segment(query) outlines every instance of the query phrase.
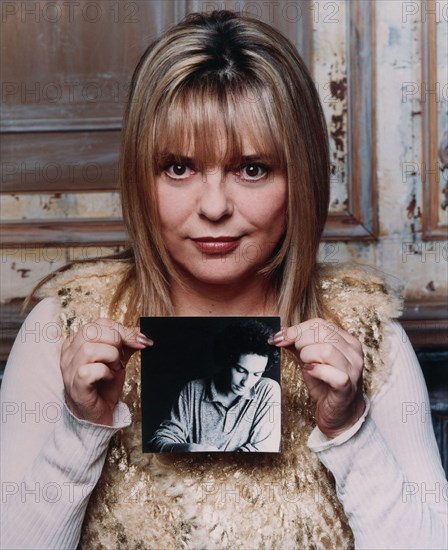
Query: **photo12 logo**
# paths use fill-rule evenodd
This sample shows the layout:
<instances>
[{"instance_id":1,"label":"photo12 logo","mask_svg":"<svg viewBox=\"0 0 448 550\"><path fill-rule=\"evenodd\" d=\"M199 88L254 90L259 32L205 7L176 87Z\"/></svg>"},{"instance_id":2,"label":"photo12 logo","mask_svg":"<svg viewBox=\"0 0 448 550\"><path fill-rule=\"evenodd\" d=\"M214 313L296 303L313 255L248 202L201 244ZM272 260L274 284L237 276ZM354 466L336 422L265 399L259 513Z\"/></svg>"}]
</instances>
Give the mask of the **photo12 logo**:
<instances>
[{"instance_id":1,"label":"photo12 logo","mask_svg":"<svg viewBox=\"0 0 448 550\"><path fill-rule=\"evenodd\" d=\"M417 99L423 104L429 101L433 101L437 103L448 101L448 83L444 82L411 82L402 82L402 103L406 103L413 99Z\"/></svg>"},{"instance_id":2,"label":"photo12 logo","mask_svg":"<svg viewBox=\"0 0 448 550\"><path fill-rule=\"evenodd\" d=\"M430 1L426 0L422 1L412 0L414 1L406 1L402 2L402 22L405 23L425 22L433 18L438 23L443 21L448 22L448 2L445 0L436 0Z\"/></svg>"},{"instance_id":3,"label":"photo12 logo","mask_svg":"<svg viewBox=\"0 0 448 550\"><path fill-rule=\"evenodd\" d=\"M402 262L407 264L409 256L410 258L417 257L419 262L425 263L430 262L440 263L444 262L448 262L448 242L426 242L415 243L410 241L402 243Z\"/></svg>"},{"instance_id":4,"label":"photo12 logo","mask_svg":"<svg viewBox=\"0 0 448 550\"><path fill-rule=\"evenodd\" d=\"M237 0L232 3L232 10L242 15L259 19L272 24L278 19L291 23L295 23L301 20L311 21L315 23L321 23L334 24L340 22L340 6L338 2L329 0L318 0L303 2L281 0L277 1L253 1ZM226 1L208 1L203 3L202 10L208 13L217 10L229 9Z\"/></svg>"},{"instance_id":5,"label":"photo12 logo","mask_svg":"<svg viewBox=\"0 0 448 550\"><path fill-rule=\"evenodd\" d=\"M62 21L70 23L80 21L88 23L97 23L103 20L107 20L117 23L137 23L139 19L139 2L133 1L112 0L90 1L57 1L15 1L1 1L1 17L3 23L16 19L23 23L29 22L40 23L58 23Z\"/></svg>"}]
</instances>

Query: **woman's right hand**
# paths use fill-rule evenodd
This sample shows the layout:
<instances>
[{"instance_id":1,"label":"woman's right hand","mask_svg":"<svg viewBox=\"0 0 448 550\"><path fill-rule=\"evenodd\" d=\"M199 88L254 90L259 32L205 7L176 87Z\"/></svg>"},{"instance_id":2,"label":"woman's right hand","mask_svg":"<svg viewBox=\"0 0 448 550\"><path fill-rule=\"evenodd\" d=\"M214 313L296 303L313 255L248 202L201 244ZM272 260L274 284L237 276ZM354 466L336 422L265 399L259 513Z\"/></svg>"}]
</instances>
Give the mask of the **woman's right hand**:
<instances>
[{"instance_id":1,"label":"woman's right hand","mask_svg":"<svg viewBox=\"0 0 448 550\"><path fill-rule=\"evenodd\" d=\"M151 340L141 333L138 327L127 328L120 324L108 319L99 319L80 328L77 333L67 338L62 347L61 356L61 369L64 385L66 402L69 409L77 418L98 424L111 426L113 422L113 412L120 396L125 378L125 367L133 353L153 344Z\"/></svg>"}]
</instances>

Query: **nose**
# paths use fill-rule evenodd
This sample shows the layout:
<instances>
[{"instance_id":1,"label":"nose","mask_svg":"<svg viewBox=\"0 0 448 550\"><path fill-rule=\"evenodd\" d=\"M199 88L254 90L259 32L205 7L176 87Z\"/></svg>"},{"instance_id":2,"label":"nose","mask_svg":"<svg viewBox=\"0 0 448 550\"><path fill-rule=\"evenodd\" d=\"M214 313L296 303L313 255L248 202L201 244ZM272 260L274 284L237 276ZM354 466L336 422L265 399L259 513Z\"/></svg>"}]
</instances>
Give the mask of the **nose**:
<instances>
[{"instance_id":1,"label":"nose","mask_svg":"<svg viewBox=\"0 0 448 550\"><path fill-rule=\"evenodd\" d=\"M247 377L248 379L247 375L246 375L242 377L240 381L240 385L243 387L245 387L247 383Z\"/></svg>"},{"instance_id":2,"label":"nose","mask_svg":"<svg viewBox=\"0 0 448 550\"><path fill-rule=\"evenodd\" d=\"M211 221L215 222L230 216L233 212L233 204L228 194L225 175L223 175L222 170L216 169L211 169L204 173L203 178L203 183L198 207L199 215Z\"/></svg>"}]
</instances>

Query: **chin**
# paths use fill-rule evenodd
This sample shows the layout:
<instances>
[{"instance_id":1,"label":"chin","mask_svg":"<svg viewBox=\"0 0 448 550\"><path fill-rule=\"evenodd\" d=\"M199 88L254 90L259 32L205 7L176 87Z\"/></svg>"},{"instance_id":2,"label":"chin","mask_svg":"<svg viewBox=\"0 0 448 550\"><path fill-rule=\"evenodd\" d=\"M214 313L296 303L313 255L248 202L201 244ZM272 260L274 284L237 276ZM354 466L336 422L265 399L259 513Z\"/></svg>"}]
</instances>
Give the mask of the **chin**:
<instances>
[{"instance_id":1,"label":"chin","mask_svg":"<svg viewBox=\"0 0 448 550\"><path fill-rule=\"evenodd\" d=\"M255 277L257 270L261 267L258 265L249 265L243 266L232 259L227 260L223 262L221 257L212 260L208 260L201 265L197 266L188 266L183 265L179 266L182 273L186 279L212 285L223 285L236 284L245 280L249 277Z\"/></svg>"},{"instance_id":2,"label":"chin","mask_svg":"<svg viewBox=\"0 0 448 550\"><path fill-rule=\"evenodd\" d=\"M198 273L190 273L190 277L193 276L196 280L206 284L215 285L226 285L237 284L245 280L249 277L251 277L255 274L252 270L242 271L223 271L210 269L206 271L202 271Z\"/></svg>"}]
</instances>

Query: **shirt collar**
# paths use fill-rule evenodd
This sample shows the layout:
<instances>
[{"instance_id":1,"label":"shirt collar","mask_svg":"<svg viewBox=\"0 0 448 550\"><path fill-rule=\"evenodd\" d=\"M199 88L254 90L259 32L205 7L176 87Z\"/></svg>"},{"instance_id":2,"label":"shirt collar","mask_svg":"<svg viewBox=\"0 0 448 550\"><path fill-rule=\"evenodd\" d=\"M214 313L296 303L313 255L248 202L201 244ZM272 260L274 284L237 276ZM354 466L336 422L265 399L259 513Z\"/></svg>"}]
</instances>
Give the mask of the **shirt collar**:
<instances>
[{"instance_id":1,"label":"shirt collar","mask_svg":"<svg viewBox=\"0 0 448 550\"><path fill-rule=\"evenodd\" d=\"M204 400L208 402L218 402L222 404L222 397L218 392L216 388L215 382L212 377L207 384L207 390L206 395ZM254 385L250 390L248 395L244 397L240 396L241 399L248 400L253 400L256 396L256 391Z\"/></svg>"}]
</instances>

